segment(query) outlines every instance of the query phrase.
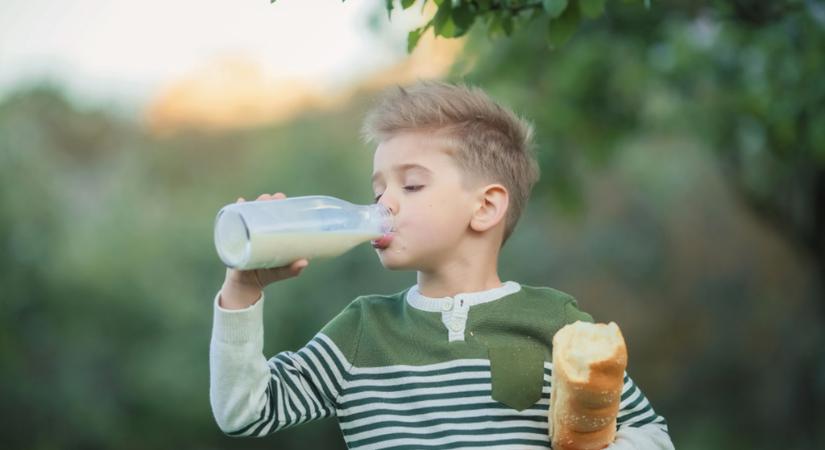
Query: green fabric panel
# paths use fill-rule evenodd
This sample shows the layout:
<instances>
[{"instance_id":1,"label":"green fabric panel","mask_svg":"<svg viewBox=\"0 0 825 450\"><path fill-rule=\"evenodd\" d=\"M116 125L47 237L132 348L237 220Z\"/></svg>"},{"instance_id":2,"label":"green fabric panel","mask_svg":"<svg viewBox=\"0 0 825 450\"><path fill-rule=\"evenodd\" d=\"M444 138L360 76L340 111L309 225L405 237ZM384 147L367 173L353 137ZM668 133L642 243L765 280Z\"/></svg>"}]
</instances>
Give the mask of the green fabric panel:
<instances>
[{"instance_id":1,"label":"green fabric panel","mask_svg":"<svg viewBox=\"0 0 825 450\"><path fill-rule=\"evenodd\" d=\"M362 299L365 316L364 329L356 357L358 367L375 367L398 364L413 365L426 365L461 358L487 358L486 348L466 342L448 342L448 332L441 320L441 312L422 311L412 307L405 301L406 291L389 296L370 296ZM473 315L476 307L472 307L469 314Z\"/></svg>"},{"instance_id":2,"label":"green fabric panel","mask_svg":"<svg viewBox=\"0 0 825 450\"><path fill-rule=\"evenodd\" d=\"M336 316L325 325L320 332L324 334L333 341L351 364L354 362L359 338L362 331L363 320L362 302L361 304L362 297L358 297L353 301Z\"/></svg>"},{"instance_id":3,"label":"green fabric panel","mask_svg":"<svg viewBox=\"0 0 825 450\"><path fill-rule=\"evenodd\" d=\"M578 309L577 303L573 299L572 302L565 305L565 311L566 323L573 323L577 321L589 322L590 323L594 322L593 317L589 314Z\"/></svg>"},{"instance_id":4,"label":"green fabric panel","mask_svg":"<svg viewBox=\"0 0 825 450\"><path fill-rule=\"evenodd\" d=\"M408 289L394 294L361 296L354 301L321 331L333 340L352 363L359 367L376 367L401 364L408 365L424 365L465 358L488 359L490 348L512 348L534 345L543 351L545 360L550 361L552 353L552 336L564 325L576 320L592 321L592 317L578 309L575 299L566 293L547 287L534 287L523 285L520 291L487 303L472 306L469 311L464 341L448 342L448 331L441 320L441 312L428 312L411 307L405 300Z\"/></svg>"},{"instance_id":5,"label":"green fabric panel","mask_svg":"<svg viewBox=\"0 0 825 450\"><path fill-rule=\"evenodd\" d=\"M525 341L517 346L493 347L489 349L489 356L491 367L492 398L518 411L524 410L539 401L543 382L544 348L540 345L533 342Z\"/></svg>"}]
</instances>

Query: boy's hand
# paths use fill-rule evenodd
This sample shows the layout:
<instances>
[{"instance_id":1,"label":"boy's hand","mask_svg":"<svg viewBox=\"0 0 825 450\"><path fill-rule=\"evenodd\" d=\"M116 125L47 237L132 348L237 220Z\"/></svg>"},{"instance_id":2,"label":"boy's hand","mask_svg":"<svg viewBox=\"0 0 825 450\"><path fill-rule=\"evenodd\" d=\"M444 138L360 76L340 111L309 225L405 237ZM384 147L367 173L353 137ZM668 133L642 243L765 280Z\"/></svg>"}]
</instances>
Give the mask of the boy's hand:
<instances>
[{"instance_id":1,"label":"boy's hand","mask_svg":"<svg viewBox=\"0 0 825 450\"><path fill-rule=\"evenodd\" d=\"M226 277L221 290L220 306L226 309L241 309L249 307L259 299L263 288L274 282L298 276L309 263L307 259L301 259L284 266L266 269L239 270L227 268ZM273 195L262 194L255 200L270 200L285 199L286 195L282 193L277 193ZM244 198L239 198L236 203L244 203Z\"/></svg>"}]
</instances>

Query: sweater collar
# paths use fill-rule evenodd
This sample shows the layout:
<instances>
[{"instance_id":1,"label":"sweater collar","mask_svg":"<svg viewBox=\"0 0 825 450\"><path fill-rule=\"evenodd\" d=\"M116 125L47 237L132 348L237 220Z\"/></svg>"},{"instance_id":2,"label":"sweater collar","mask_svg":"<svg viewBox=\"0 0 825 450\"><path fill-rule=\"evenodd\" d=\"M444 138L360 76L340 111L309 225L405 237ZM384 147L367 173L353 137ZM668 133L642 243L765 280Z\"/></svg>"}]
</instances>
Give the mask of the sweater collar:
<instances>
[{"instance_id":1,"label":"sweater collar","mask_svg":"<svg viewBox=\"0 0 825 450\"><path fill-rule=\"evenodd\" d=\"M439 312L444 310L445 303L450 304L455 300L461 300L468 306L472 306L493 301L521 290L521 285L513 281L507 281L502 284L502 286L484 291L457 294L451 297L443 297L437 298L424 296L420 292L417 284L411 287L406 294L406 300L413 308L431 312Z\"/></svg>"}]
</instances>

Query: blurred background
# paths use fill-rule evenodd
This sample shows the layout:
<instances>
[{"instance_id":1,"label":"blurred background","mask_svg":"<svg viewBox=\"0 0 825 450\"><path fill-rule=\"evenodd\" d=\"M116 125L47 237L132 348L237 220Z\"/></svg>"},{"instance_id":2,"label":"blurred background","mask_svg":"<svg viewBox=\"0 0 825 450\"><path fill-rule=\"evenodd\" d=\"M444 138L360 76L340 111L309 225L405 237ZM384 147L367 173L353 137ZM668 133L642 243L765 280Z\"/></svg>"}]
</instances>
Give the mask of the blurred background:
<instances>
[{"instance_id":1,"label":"blurred background","mask_svg":"<svg viewBox=\"0 0 825 450\"><path fill-rule=\"evenodd\" d=\"M361 118L381 88L432 78L473 83L535 122L542 178L500 262L501 279L554 287L571 294L599 321L616 321L623 328L630 354L628 371L669 425L676 449L825 449L825 95L825 6L819 1L712 1L610 2L603 17L584 22L565 46L550 50L543 26L526 21L509 36L491 36L479 25L461 39L435 39L429 32L409 55L405 33L425 22L428 12L415 7L387 18L384 2L316 0L166 2L5 0L0 10L0 449L252 449L345 448L334 419L304 425L261 439L231 439L221 433L212 419L208 395L208 353L214 297L225 275L212 243L212 226L218 208L239 198L282 191L291 196L324 194L369 204L372 149L358 140ZM385 271L367 244L338 258L314 261L300 277L267 288L266 353L298 349L358 294L398 292L415 282L415 273Z\"/></svg>"}]
</instances>

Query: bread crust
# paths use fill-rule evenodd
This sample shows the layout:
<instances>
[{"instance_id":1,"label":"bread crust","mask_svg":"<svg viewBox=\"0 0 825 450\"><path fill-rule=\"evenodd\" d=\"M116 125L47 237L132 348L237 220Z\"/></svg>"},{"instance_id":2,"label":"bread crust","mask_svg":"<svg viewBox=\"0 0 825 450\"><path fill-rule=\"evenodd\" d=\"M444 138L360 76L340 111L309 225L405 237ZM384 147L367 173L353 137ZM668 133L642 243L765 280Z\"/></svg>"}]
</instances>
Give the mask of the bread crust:
<instances>
[{"instance_id":1,"label":"bread crust","mask_svg":"<svg viewBox=\"0 0 825 450\"><path fill-rule=\"evenodd\" d=\"M577 322L561 329L553 338L553 370L551 380L551 394L548 420L550 439L555 450L588 450L605 448L615 440L616 423L627 360L626 346L621 332L616 324L596 324ZM584 345L598 346L593 353L576 351ZM600 339L593 339L590 333L597 333ZM590 369L582 371L583 366ZM586 377L581 375L587 371Z\"/></svg>"}]
</instances>

